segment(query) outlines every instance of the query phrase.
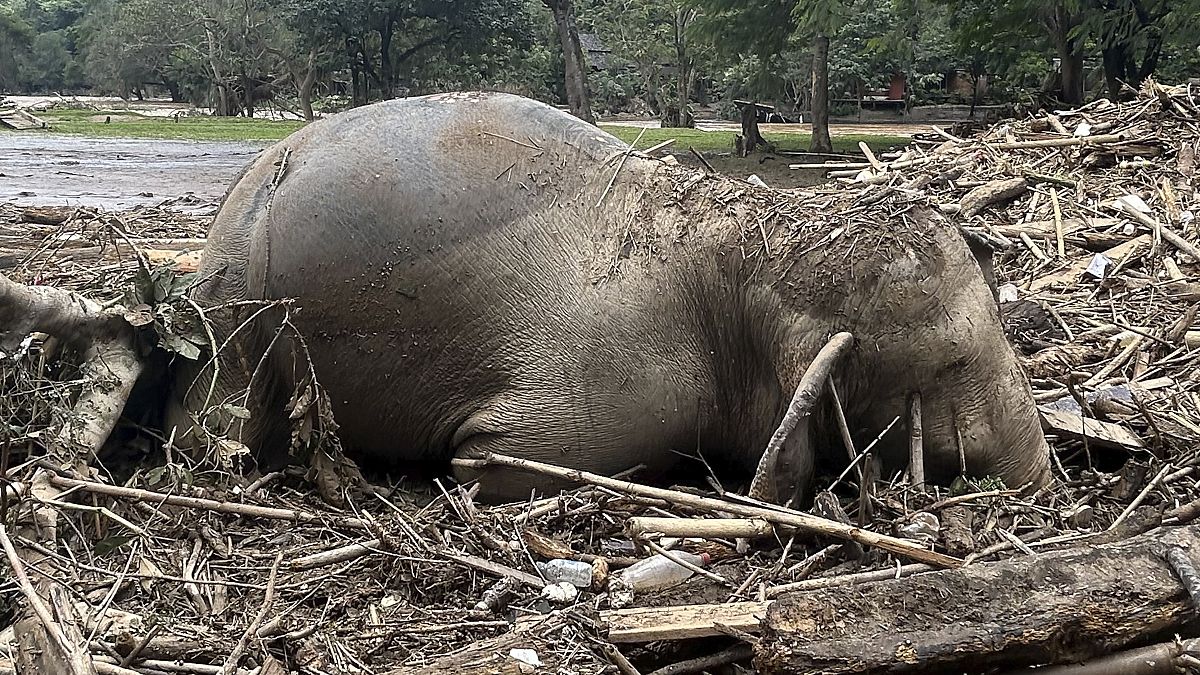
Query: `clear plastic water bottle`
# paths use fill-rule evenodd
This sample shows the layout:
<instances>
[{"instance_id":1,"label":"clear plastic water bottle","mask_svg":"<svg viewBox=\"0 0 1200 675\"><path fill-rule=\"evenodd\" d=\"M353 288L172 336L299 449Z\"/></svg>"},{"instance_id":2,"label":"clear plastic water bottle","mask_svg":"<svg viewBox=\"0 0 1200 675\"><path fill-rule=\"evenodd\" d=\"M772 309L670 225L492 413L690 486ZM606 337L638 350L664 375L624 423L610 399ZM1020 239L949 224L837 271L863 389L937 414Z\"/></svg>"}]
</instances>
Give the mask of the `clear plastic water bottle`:
<instances>
[{"instance_id":1,"label":"clear plastic water bottle","mask_svg":"<svg viewBox=\"0 0 1200 675\"><path fill-rule=\"evenodd\" d=\"M661 553L637 562L624 570L619 576L621 581L620 585L636 593L643 593L657 591L677 585L694 575L694 571L675 562ZM696 554L674 550L670 555L699 567L707 565L712 558L706 553Z\"/></svg>"},{"instance_id":2,"label":"clear plastic water bottle","mask_svg":"<svg viewBox=\"0 0 1200 675\"><path fill-rule=\"evenodd\" d=\"M590 588L593 580L593 567L591 563L562 559L555 559L547 562L536 562L535 565L546 581L552 584L560 582L566 582L578 588Z\"/></svg>"}]
</instances>

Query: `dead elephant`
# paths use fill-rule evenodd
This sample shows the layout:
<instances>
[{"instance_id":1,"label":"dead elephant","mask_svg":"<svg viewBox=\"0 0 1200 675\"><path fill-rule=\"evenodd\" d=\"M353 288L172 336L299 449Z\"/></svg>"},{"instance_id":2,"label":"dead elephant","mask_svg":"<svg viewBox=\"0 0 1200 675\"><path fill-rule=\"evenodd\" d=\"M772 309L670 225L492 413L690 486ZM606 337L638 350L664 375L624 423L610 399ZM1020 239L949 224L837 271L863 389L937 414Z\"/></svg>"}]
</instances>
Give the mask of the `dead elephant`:
<instances>
[{"instance_id":1,"label":"dead elephant","mask_svg":"<svg viewBox=\"0 0 1200 675\"><path fill-rule=\"evenodd\" d=\"M639 463L660 475L685 455L701 455L718 467L754 469L812 359L835 332L852 333L853 345L831 372L856 447L861 449L904 412L911 393L921 394L928 478L945 481L961 473L999 477L1012 487L1048 480L1048 452L1029 387L1002 331L990 292L966 244L950 223L915 211L895 220L863 207L864 217L840 233L792 196L633 154L612 136L542 103L502 94L447 94L373 104L310 125L262 153L231 187L210 232L194 300L213 311L220 369L215 383L203 359L179 365L170 420L178 440L233 437L262 454L289 446L285 405L296 383L310 375L303 351L330 397L342 442L357 455L397 463L502 453L611 475ZM774 492L781 497L809 487L818 457L846 463L826 387L815 415L787 439ZM491 468L456 470L461 480L479 479L485 499L528 498L531 488L555 488L536 475ZM891 467L904 466L909 442L902 422L878 446ZM249 387L249 420L231 416L214 405ZM242 301L294 298L282 331L283 311Z\"/></svg>"}]
</instances>

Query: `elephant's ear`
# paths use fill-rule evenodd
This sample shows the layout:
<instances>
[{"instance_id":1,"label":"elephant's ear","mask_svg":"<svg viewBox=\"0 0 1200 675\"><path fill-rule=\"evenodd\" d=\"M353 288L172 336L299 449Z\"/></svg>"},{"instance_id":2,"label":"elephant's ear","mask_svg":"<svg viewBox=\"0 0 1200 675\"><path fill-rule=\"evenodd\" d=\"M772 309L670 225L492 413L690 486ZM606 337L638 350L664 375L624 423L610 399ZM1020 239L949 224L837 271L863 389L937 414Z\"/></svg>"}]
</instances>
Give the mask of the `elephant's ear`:
<instances>
[{"instance_id":1,"label":"elephant's ear","mask_svg":"<svg viewBox=\"0 0 1200 675\"><path fill-rule=\"evenodd\" d=\"M996 252L1001 252L1011 247L1012 242L1002 237L992 234L980 228L958 226L958 230L967 244L992 294L994 300L998 301L999 295L994 273L993 258Z\"/></svg>"}]
</instances>

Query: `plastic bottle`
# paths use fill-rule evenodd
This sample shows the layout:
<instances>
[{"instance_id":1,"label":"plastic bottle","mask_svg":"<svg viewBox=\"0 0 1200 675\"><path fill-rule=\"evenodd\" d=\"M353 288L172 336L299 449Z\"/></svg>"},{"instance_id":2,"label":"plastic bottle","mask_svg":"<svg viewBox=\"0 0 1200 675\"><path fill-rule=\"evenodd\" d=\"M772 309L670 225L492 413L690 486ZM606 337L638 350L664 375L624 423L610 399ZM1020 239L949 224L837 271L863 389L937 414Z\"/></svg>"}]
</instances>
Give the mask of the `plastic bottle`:
<instances>
[{"instance_id":1,"label":"plastic bottle","mask_svg":"<svg viewBox=\"0 0 1200 675\"><path fill-rule=\"evenodd\" d=\"M555 559L544 563L540 562L535 563L536 567L549 584L561 582L566 582L578 588L588 588L592 585L593 575L593 566L589 563L578 561L562 559Z\"/></svg>"},{"instance_id":2,"label":"plastic bottle","mask_svg":"<svg viewBox=\"0 0 1200 675\"><path fill-rule=\"evenodd\" d=\"M620 576L621 584L633 591L641 593L657 591L677 585L694 575L693 571L675 562L661 553L640 561L625 569ZM681 551L672 551L671 556L700 567L708 564L711 559L708 553L694 554Z\"/></svg>"}]
</instances>

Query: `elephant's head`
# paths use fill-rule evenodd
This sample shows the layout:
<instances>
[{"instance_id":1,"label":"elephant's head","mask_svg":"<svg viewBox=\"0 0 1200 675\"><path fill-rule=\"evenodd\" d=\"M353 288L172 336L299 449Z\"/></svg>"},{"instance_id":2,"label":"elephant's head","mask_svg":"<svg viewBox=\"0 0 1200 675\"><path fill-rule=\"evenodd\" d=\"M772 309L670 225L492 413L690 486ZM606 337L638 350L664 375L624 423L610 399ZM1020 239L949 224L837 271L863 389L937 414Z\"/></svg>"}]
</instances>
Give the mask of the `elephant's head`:
<instances>
[{"instance_id":1,"label":"elephant's head","mask_svg":"<svg viewBox=\"0 0 1200 675\"><path fill-rule=\"evenodd\" d=\"M927 215L877 228L864 228L807 255L805 279L788 284L796 311L815 317L820 325L854 334L856 344L835 375L858 450L899 417L901 421L880 443L880 455L891 468L902 468L907 460L908 439L905 430L909 397L920 394L927 479L945 483L964 470L968 476L1001 478L1009 487L1041 486L1049 480L1049 453L1028 382L1003 331L994 297L970 247L958 231L936 215Z\"/></svg>"}]
</instances>

